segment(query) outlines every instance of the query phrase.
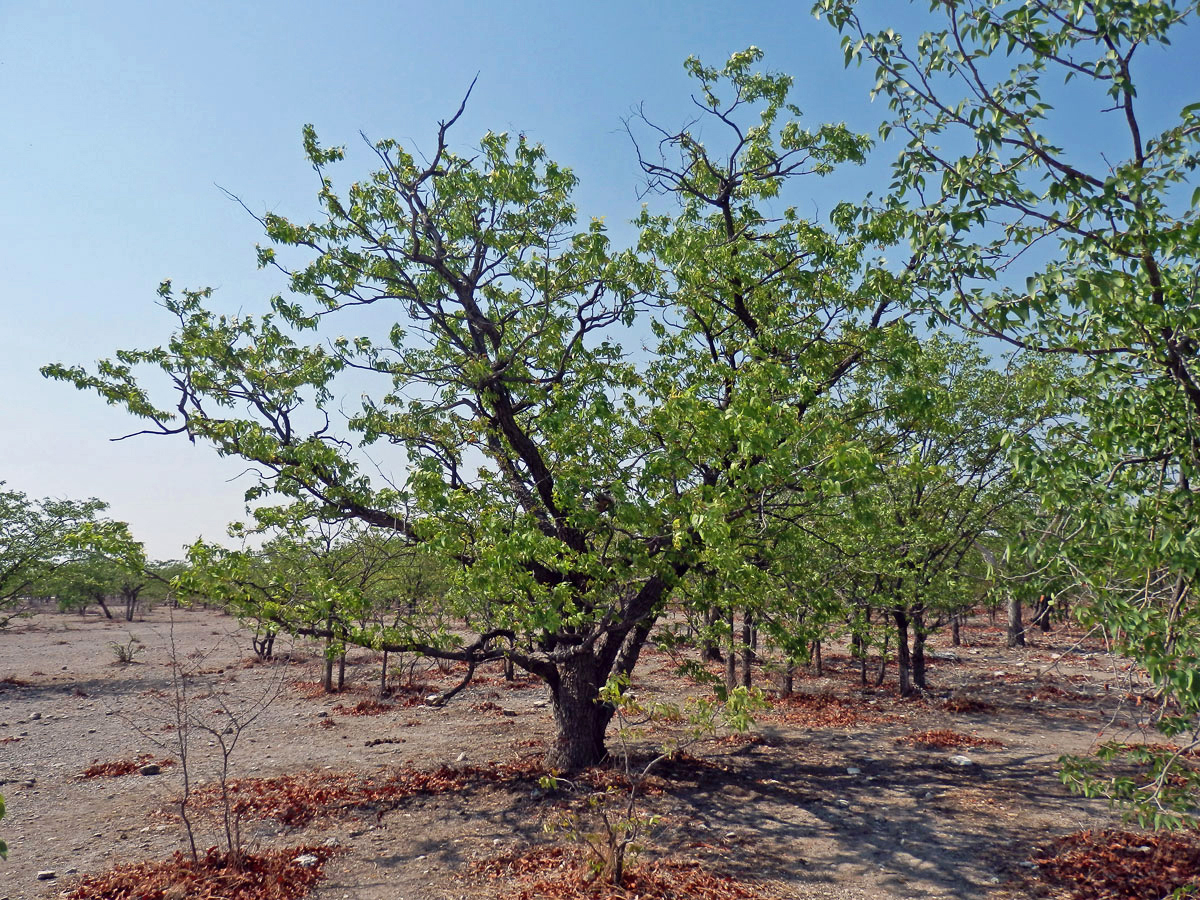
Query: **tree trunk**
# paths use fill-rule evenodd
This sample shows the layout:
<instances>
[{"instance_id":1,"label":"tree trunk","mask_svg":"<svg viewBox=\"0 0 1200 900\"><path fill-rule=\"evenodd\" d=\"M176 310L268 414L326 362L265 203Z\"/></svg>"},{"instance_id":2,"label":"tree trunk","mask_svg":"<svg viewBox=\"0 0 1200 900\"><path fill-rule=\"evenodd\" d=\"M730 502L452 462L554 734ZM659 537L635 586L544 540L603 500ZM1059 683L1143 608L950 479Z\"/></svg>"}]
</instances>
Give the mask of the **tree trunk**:
<instances>
[{"instance_id":1,"label":"tree trunk","mask_svg":"<svg viewBox=\"0 0 1200 900\"><path fill-rule=\"evenodd\" d=\"M718 619L719 613L716 607L709 606L704 612L704 628L701 649L701 660L707 662L724 662L717 640L712 636Z\"/></svg>"},{"instance_id":2,"label":"tree trunk","mask_svg":"<svg viewBox=\"0 0 1200 900\"><path fill-rule=\"evenodd\" d=\"M569 773L600 763L605 758L604 739L605 731L614 713L612 707L597 700L602 682L596 661L585 657L560 665L557 677L551 684L551 695L557 731L555 743L546 758L546 765L551 770Z\"/></svg>"},{"instance_id":3,"label":"tree trunk","mask_svg":"<svg viewBox=\"0 0 1200 900\"><path fill-rule=\"evenodd\" d=\"M823 675L822 649L820 639L812 642L812 656L814 673L818 676Z\"/></svg>"},{"instance_id":4,"label":"tree trunk","mask_svg":"<svg viewBox=\"0 0 1200 900\"><path fill-rule=\"evenodd\" d=\"M107 619L112 620L113 618L112 614L102 596L97 596L94 598L102 610Z\"/></svg>"},{"instance_id":5,"label":"tree trunk","mask_svg":"<svg viewBox=\"0 0 1200 900\"><path fill-rule=\"evenodd\" d=\"M961 615L954 615L951 620L951 638L952 646L957 647L961 646Z\"/></svg>"},{"instance_id":6,"label":"tree trunk","mask_svg":"<svg viewBox=\"0 0 1200 900\"><path fill-rule=\"evenodd\" d=\"M388 651L384 649L381 670L380 689L379 693L381 698L386 697L388 693Z\"/></svg>"},{"instance_id":7,"label":"tree trunk","mask_svg":"<svg viewBox=\"0 0 1200 900\"><path fill-rule=\"evenodd\" d=\"M789 660L785 668L782 689L782 696L789 696L793 694L794 690L794 675L795 667L793 663Z\"/></svg>"},{"instance_id":8,"label":"tree trunk","mask_svg":"<svg viewBox=\"0 0 1200 900\"><path fill-rule=\"evenodd\" d=\"M885 677L888 658L888 638L885 632L882 645L880 651L879 663L874 686L877 688L883 684Z\"/></svg>"},{"instance_id":9,"label":"tree trunk","mask_svg":"<svg viewBox=\"0 0 1200 900\"><path fill-rule=\"evenodd\" d=\"M1026 647L1025 632L1022 620L1022 608L1021 603L1017 595L1013 594L1008 597L1008 615L1007 648Z\"/></svg>"},{"instance_id":10,"label":"tree trunk","mask_svg":"<svg viewBox=\"0 0 1200 900\"><path fill-rule=\"evenodd\" d=\"M926 675L925 643L927 637L924 626L923 613L919 612L912 616L913 627L911 664L912 670L912 679L914 688L920 690L927 690Z\"/></svg>"},{"instance_id":11,"label":"tree trunk","mask_svg":"<svg viewBox=\"0 0 1200 900\"><path fill-rule=\"evenodd\" d=\"M899 690L901 698L912 696L914 692L911 680L911 662L908 639L908 630L909 620L906 612L900 609L893 609L893 616L897 630L897 659L899 674Z\"/></svg>"},{"instance_id":12,"label":"tree trunk","mask_svg":"<svg viewBox=\"0 0 1200 900\"><path fill-rule=\"evenodd\" d=\"M344 691L345 683L346 661L346 653L344 652L339 655L338 662L338 679L337 688L338 692Z\"/></svg>"},{"instance_id":13,"label":"tree trunk","mask_svg":"<svg viewBox=\"0 0 1200 900\"><path fill-rule=\"evenodd\" d=\"M748 610L743 613L741 636L742 648L742 668L741 685L749 690L752 684L752 665L754 660L753 639L753 617Z\"/></svg>"},{"instance_id":14,"label":"tree trunk","mask_svg":"<svg viewBox=\"0 0 1200 900\"><path fill-rule=\"evenodd\" d=\"M1034 622L1044 634L1051 630L1050 615L1050 609L1051 599L1049 595L1043 594L1039 596L1035 612Z\"/></svg>"},{"instance_id":15,"label":"tree trunk","mask_svg":"<svg viewBox=\"0 0 1200 900\"><path fill-rule=\"evenodd\" d=\"M728 623L730 635L729 648L726 660L726 687L728 691L732 691L736 687L737 681L737 664L735 648L735 613L731 606L728 615Z\"/></svg>"}]
</instances>

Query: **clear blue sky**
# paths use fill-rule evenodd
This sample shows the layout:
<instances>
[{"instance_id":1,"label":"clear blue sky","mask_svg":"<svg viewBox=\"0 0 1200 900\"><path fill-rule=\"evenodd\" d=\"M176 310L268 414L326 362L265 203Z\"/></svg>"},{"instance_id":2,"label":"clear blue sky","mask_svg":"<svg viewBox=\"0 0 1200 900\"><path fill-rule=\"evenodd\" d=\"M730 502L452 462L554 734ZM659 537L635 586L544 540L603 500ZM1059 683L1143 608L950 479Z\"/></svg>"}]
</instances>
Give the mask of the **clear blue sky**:
<instances>
[{"instance_id":1,"label":"clear blue sky","mask_svg":"<svg viewBox=\"0 0 1200 900\"><path fill-rule=\"evenodd\" d=\"M39 377L37 367L51 361L89 364L119 348L155 345L168 338L171 321L154 305L156 285L166 277L185 287L214 286L221 309L259 311L267 297L283 288L278 278L254 268L258 226L214 185L236 192L252 209L305 217L313 213L314 179L299 150L300 126L310 121L326 143L354 144L359 132L428 147L435 122L452 112L476 72L480 80L456 136L467 145L488 129L526 132L580 176L579 212L625 222L638 211L636 162L620 121L639 102L664 125L680 126L688 116L689 85L681 66L689 53L715 64L752 43L767 51L767 66L796 76L795 98L813 125L832 119L871 133L886 110L866 100L873 78L868 69L845 71L836 33L807 14L808 2L460 2L233 3L35 2L4 0L0 4L0 191L5 207L0 219L0 481L34 496L101 497L157 557L175 557L197 535L220 539L226 523L242 514L242 466L179 439L146 438L109 442L137 425L96 398ZM1149 106L1174 112L1199 94L1200 54L1181 53L1171 71L1149 64ZM872 20L914 33L926 6L879 0ZM856 187L884 187L889 151ZM367 170L360 154L342 169L354 178ZM836 197L816 195L810 208L826 213Z\"/></svg>"}]
</instances>

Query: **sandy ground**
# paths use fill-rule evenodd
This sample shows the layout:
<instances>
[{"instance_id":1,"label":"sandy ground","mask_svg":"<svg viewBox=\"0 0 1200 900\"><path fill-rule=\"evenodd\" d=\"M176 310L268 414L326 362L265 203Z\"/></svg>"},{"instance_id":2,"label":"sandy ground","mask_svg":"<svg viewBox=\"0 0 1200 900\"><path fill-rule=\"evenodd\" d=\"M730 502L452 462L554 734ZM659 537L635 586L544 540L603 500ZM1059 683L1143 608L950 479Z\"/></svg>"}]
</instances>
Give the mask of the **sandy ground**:
<instances>
[{"instance_id":1,"label":"sandy ground","mask_svg":"<svg viewBox=\"0 0 1200 900\"><path fill-rule=\"evenodd\" d=\"M1020 652L1003 649L1001 633L982 624L964 631L967 646L952 649L935 640L929 679L935 695L921 703L897 703L889 690L860 692L851 662L832 653L825 675L798 678L798 691L841 697L877 721L823 728L772 713L760 716L754 734L693 749L709 765L667 769L668 791L647 800L649 810L664 815L646 853L701 859L732 874L775 882L792 898L971 898L1019 896L1011 882L1036 848L1052 837L1116 821L1108 807L1070 796L1058 782L1056 761L1062 753L1082 752L1124 726L1114 715L1124 673L1096 648L1065 632L1031 636L1033 646ZM314 646L277 647L285 661L255 665L248 632L217 611L158 609L131 623L50 612L18 620L0 634L0 789L9 807L0 829L11 850L0 865L0 900L56 897L79 875L130 860L164 858L182 846L180 828L165 810L180 790L177 764L157 775L83 778L89 764L136 757L173 758L171 648L196 671L192 702L248 703L278 694L243 732L230 762L234 778L318 770L386 773L401 764L427 769L537 758L551 735L546 689L535 683L506 686L494 671L441 708L413 704L375 717L344 715L346 708L374 696L380 671L378 657L364 652L351 656L351 693L331 697L313 689L322 663ZM243 832L253 845L335 842L348 852L335 858L316 897L379 900L499 896L504 886L469 876L471 862L549 840L542 827L553 806L533 780L414 798L384 813L343 816L291 831L273 822L246 822ZM679 695L701 690L675 675L672 659L657 651L646 654L634 685L645 694ZM999 741L1001 746L961 750L927 749L896 743L904 734L937 728ZM196 738L189 757L193 771L210 782L217 773L217 742ZM982 712L951 713L941 703L952 693L988 705ZM118 665L111 646L139 640L135 664ZM421 677L445 687L454 680L434 670ZM198 837L202 847L218 841L207 825ZM955 765L954 755L967 755L972 765Z\"/></svg>"}]
</instances>

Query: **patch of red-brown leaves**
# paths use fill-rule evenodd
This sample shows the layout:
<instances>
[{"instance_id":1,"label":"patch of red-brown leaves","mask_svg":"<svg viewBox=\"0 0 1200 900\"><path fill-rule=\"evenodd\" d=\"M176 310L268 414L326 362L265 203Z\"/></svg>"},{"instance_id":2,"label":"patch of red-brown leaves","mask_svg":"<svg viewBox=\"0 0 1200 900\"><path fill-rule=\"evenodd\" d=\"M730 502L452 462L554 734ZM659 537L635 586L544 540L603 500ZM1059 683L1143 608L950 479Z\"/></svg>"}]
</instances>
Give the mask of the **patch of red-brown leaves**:
<instances>
[{"instance_id":1,"label":"patch of red-brown leaves","mask_svg":"<svg viewBox=\"0 0 1200 900\"><path fill-rule=\"evenodd\" d=\"M135 774L141 767L153 762L161 767L167 767L175 764L175 760L170 758L155 760L152 754L141 754L135 759L123 759L101 762L94 760L92 764L82 772L82 776L89 779L100 777L120 777Z\"/></svg>"},{"instance_id":2,"label":"patch of red-brown leaves","mask_svg":"<svg viewBox=\"0 0 1200 900\"><path fill-rule=\"evenodd\" d=\"M1066 891L1071 900L1158 900L1179 891L1183 893L1200 889L1200 839L1193 833L1171 833L1143 834L1111 830L1089 831L1076 832L1058 840L1043 855L1032 859L1038 868L1036 878L1047 886Z\"/></svg>"},{"instance_id":3,"label":"patch of red-brown leaves","mask_svg":"<svg viewBox=\"0 0 1200 900\"><path fill-rule=\"evenodd\" d=\"M503 897L507 900L673 900L769 900L779 895L762 886L739 880L727 874L710 871L697 862L682 860L660 860L628 866L620 886L611 885L593 877L580 852L575 848L537 847L523 853L502 855L476 863L471 868L472 875L504 883Z\"/></svg>"},{"instance_id":4,"label":"patch of red-brown leaves","mask_svg":"<svg viewBox=\"0 0 1200 900\"><path fill-rule=\"evenodd\" d=\"M65 897L69 900L202 900L296 900L305 896L322 877L325 864L338 850L325 846L290 848L269 850L245 856L240 867L231 866L227 856L212 848L197 862L177 851L171 860L122 864L99 874L84 876ZM307 866L301 865L294 860L305 853L317 858L317 863Z\"/></svg>"},{"instance_id":5,"label":"patch of red-brown leaves","mask_svg":"<svg viewBox=\"0 0 1200 900\"><path fill-rule=\"evenodd\" d=\"M380 815L410 797L460 791L473 784L507 784L535 780L544 772L532 760L512 763L494 763L484 766L442 767L433 771L406 766L385 774L375 775L318 771L264 778L233 779L227 783L233 812L244 818L271 819L293 828L302 827L321 817L369 811ZM220 785L210 784L193 791L191 803L198 810L215 810L221 807Z\"/></svg>"},{"instance_id":6,"label":"patch of red-brown leaves","mask_svg":"<svg viewBox=\"0 0 1200 900\"><path fill-rule=\"evenodd\" d=\"M382 715L394 711L396 707L390 704L371 699L367 699L349 707L342 704L338 704L332 707L333 711L343 715L358 717Z\"/></svg>"},{"instance_id":7,"label":"patch of red-brown leaves","mask_svg":"<svg viewBox=\"0 0 1200 900\"><path fill-rule=\"evenodd\" d=\"M953 713L990 713L995 711L995 705L985 701L965 696L953 696L944 701L941 706L943 710Z\"/></svg>"},{"instance_id":8,"label":"patch of red-brown leaves","mask_svg":"<svg viewBox=\"0 0 1200 900\"><path fill-rule=\"evenodd\" d=\"M933 729L912 733L895 739L896 743L911 746L916 746L936 748L987 747L998 748L1004 746L1000 741L968 735L945 729Z\"/></svg>"},{"instance_id":9,"label":"patch of red-brown leaves","mask_svg":"<svg viewBox=\"0 0 1200 900\"><path fill-rule=\"evenodd\" d=\"M847 727L894 722L898 716L883 711L864 700L842 698L832 694L809 694L797 693L773 699L771 711L760 717L764 720L781 722L788 725L810 728Z\"/></svg>"}]
</instances>

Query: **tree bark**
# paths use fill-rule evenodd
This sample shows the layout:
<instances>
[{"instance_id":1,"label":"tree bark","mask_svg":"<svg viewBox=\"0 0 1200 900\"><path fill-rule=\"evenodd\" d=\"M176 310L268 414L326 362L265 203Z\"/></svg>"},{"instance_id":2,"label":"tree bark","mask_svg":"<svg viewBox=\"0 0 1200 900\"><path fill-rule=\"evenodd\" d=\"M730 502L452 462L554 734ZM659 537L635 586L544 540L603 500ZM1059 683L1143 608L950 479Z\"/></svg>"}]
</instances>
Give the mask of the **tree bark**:
<instances>
[{"instance_id":1,"label":"tree bark","mask_svg":"<svg viewBox=\"0 0 1200 900\"><path fill-rule=\"evenodd\" d=\"M908 639L909 621L907 613L903 610L898 608L893 610L893 617L897 630L897 659L899 674L899 690L901 698L912 696L914 692L911 677L911 662Z\"/></svg>"},{"instance_id":2,"label":"tree bark","mask_svg":"<svg viewBox=\"0 0 1200 900\"><path fill-rule=\"evenodd\" d=\"M605 758L604 733L615 711L610 706L597 700L602 685L599 668L594 659L585 656L560 665L557 678L551 680L551 696L557 731L555 743L547 756L546 763L551 770L569 773L600 763Z\"/></svg>"},{"instance_id":3,"label":"tree bark","mask_svg":"<svg viewBox=\"0 0 1200 900\"><path fill-rule=\"evenodd\" d=\"M1008 617L1007 638L1007 648L1026 647L1025 632L1022 620L1022 608L1020 600L1016 594L1012 594L1008 597L1007 606Z\"/></svg>"},{"instance_id":4,"label":"tree bark","mask_svg":"<svg viewBox=\"0 0 1200 900\"><path fill-rule=\"evenodd\" d=\"M718 608L709 606L704 612L704 629L701 647L701 660L707 662L725 662L718 643L712 635L719 616Z\"/></svg>"},{"instance_id":5,"label":"tree bark","mask_svg":"<svg viewBox=\"0 0 1200 900\"><path fill-rule=\"evenodd\" d=\"M957 647L961 646L961 616L956 615L951 618L951 638L952 646Z\"/></svg>"},{"instance_id":6,"label":"tree bark","mask_svg":"<svg viewBox=\"0 0 1200 900\"><path fill-rule=\"evenodd\" d=\"M877 688L881 686L885 678L888 658L888 639L885 632L883 642L880 651L879 663L874 686Z\"/></svg>"},{"instance_id":7,"label":"tree bark","mask_svg":"<svg viewBox=\"0 0 1200 900\"><path fill-rule=\"evenodd\" d=\"M103 597L97 596L96 601L102 610L107 619L111 620L113 617Z\"/></svg>"},{"instance_id":8,"label":"tree bark","mask_svg":"<svg viewBox=\"0 0 1200 900\"><path fill-rule=\"evenodd\" d=\"M919 690L927 690L926 675L925 643L927 638L923 618L923 612L915 612L912 617L912 652L911 656L912 678L914 689Z\"/></svg>"},{"instance_id":9,"label":"tree bark","mask_svg":"<svg viewBox=\"0 0 1200 900\"><path fill-rule=\"evenodd\" d=\"M728 615L728 623L730 635L729 648L726 660L726 689L731 692L736 686L737 682L737 666L735 642L735 612L731 606Z\"/></svg>"},{"instance_id":10,"label":"tree bark","mask_svg":"<svg viewBox=\"0 0 1200 900\"><path fill-rule=\"evenodd\" d=\"M814 672L817 676L823 675L822 649L820 640L816 640L812 642L812 656Z\"/></svg>"},{"instance_id":11,"label":"tree bark","mask_svg":"<svg viewBox=\"0 0 1200 900\"><path fill-rule=\"evenodd\" d=\"M752 665L754 660L753 637L753 617L748 610L743 612L743 617L741 634L742 650L742 664L741 685L749 690L752 684Z\"/></svg>"}]
</instances>

